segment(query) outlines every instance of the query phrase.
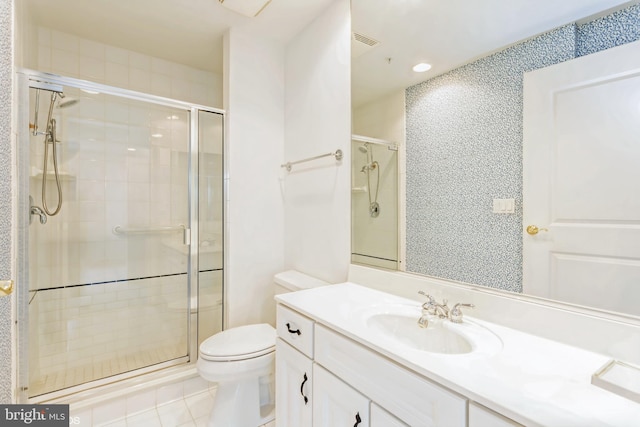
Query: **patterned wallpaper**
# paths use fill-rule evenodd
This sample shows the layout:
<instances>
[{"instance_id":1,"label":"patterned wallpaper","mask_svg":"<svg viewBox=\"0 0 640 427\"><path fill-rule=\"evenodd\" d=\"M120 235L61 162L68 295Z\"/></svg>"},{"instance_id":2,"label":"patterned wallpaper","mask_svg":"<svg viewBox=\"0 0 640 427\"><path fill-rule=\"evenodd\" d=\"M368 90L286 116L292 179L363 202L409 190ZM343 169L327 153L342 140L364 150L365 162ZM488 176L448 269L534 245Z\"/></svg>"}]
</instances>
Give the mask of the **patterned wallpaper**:
<instances>
[{"instance_id":1,"label":"patterned wallpaper","mask_svg":"<svg viewBox=\"0 0 640 427\"><path fill-rule=\"evenodd\" d=\"M578 26L577 30L576 57L590 54L627 43L640 39L640 3L630 7L582 25Z\"/></svg>"},{"instance_id":2,"label":"patterned wallpaper","mask_svg":"<svg viewBox=\"0 0 640 427\"><path fill-rule=\"evenodd\" d=\"M11 163L11 118L12 86L12 27L13 13L12 0L0 0L0 279L11 279L11 201ZM11 303L11 297L0 297L0 403L10 403L12 399L12 382L11 378L12 368Z\"/></svg>"},{"instance_id":3,"label":"patterned wallpaper","mask_svg":"<svg viewBox=\"0 0 640 427\"><path fill-rule=\"evenodd\" d=\"M407 271L518 292L522 291L522 108L522 89L523 73L575 58L578 52L591 53L640 38L640 6L636 5L580 26L572 24L554 30L406 89L407 165L406 212L407 230ZM493 198L514 198L516 202L515 214L492 214Z\"/></svg>"}]
</instances>

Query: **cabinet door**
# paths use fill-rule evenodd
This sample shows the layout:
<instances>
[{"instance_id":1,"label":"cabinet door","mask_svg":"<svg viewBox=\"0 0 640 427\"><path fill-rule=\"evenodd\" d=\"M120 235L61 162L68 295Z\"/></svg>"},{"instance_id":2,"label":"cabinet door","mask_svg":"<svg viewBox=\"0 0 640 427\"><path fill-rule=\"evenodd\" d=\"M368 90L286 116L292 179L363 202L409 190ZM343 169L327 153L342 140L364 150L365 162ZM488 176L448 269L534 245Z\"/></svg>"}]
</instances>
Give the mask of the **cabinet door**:
<instances>
[{"instance_id":1,"label":"cabinet door","mask_svg":"<svg viewBox=\"0 0 640 427\"><path fill-rule=\"evenodd\" d=\"M278 427L299 427L312 425L312 361L278 337L276 341L276 419Z\"/></svg>"},{"instance_id":2,"label":"cabinet door","mask_svg":"<svg viewBox=\"0 0 640 427\"><path fill-rule=\"evenodd\" d=\"M512 420L490 410L472 401L469 406L469 427L515 427L519 426L522 427L522 425Z\"/></svg>"},{"instance_id":3,"label":"cabinet door","mask_svg":"<svg viewBox=\"0 0 640 427\"><path fill-rule=\"evenodd\" d=\"M404 423L375 404L371 402L370 427L410 427Z\"/></svg>"},{"instance_id":4,"label":"cabinet door","mask_svg":"<svg viewBox=\"0 0 640 427\"><path fill-rule=\"evenodd\" d=\"M313 387L313 427L369 427L369 400L333 375L315 363L313 369L314 380Z\"/></svg>"}]
</instances>

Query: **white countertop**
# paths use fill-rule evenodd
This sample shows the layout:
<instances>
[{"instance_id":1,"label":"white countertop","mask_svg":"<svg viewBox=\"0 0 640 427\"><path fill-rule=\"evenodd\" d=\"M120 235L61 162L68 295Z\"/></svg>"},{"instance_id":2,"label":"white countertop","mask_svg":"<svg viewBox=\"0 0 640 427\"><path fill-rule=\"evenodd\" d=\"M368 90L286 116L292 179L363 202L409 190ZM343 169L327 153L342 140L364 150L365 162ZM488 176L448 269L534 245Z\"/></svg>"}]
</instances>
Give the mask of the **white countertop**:
<instances>
[{"instance_id":1,"label":"white countertop","mask_svg":"<svg viewBox=\"0 0 640 427\"><path fill-rule=\"evenodd\" d=\"M362 319L362 313L376 306L410 304L419 307L419 302L378 291L351 283L344 283L276 296L277 301L382 354L402 365L470 399L525 425L558 427L579 426L640 426L640 404L592 385L591 376L611 359L605 356L480 320L466 314L466 318L489 329L502 341L502 350L492 355L480 352L452 355L432 353L410 349L366 326Z\"/></svg>"}]
</instances>

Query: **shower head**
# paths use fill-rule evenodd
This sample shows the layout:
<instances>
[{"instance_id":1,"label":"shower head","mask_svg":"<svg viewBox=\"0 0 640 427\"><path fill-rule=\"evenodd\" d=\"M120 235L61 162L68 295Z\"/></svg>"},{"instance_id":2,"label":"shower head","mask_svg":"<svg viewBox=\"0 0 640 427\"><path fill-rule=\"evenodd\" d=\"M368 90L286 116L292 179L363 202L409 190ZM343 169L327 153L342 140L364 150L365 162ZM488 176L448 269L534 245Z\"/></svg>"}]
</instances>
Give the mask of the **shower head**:
<instances>
[{"instance_id":1,"label":"shower head","mask_svg":"<svg viewBox=\"0 0 640 427\"><path fill-rule=\"evenodd\" d=\"M358 149L361 152L365 154L367 154L369 151L369 147L367 143L366 142L363 146L359 146Z\"/></svg>"},{"instance_id":2,"label":"shower head","mask_svg":"<svg viewBox=\"0 0 640 427\"><path fill-rule=\"evenodd\" d=\"M57 108L65 108L70 107L78 103L79 99L75 98L71 98L63 99L67 97L62 93L57 94L61 99L58 103Z\"/></svg>"}]
</instances>

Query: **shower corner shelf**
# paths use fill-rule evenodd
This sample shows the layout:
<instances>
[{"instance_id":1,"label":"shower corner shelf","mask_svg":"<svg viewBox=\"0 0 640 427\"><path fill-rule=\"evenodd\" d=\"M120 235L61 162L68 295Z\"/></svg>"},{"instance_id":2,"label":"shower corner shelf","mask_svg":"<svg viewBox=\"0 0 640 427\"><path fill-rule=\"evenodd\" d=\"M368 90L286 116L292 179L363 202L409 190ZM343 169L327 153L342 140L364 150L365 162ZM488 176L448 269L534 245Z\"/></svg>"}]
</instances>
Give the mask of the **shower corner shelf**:
<instances>
[{"instance_id":1,"label":"shower corner shelf","mask_svg":"<svg viewBox=\"0 0 640 427\"><path fill-rule=\"evenodd\" d=\"M77 176L67 173L62 172L64 173L59 173L59 179L62 181L75 181ZM32 175L31 178L39 180L42 180L43 176L44 175L40 172L35 175ZM46 179L49 180L55 180L55 174L53 173L47 173Z\"/></svg>"}]
</instances>

